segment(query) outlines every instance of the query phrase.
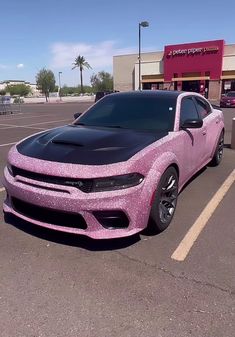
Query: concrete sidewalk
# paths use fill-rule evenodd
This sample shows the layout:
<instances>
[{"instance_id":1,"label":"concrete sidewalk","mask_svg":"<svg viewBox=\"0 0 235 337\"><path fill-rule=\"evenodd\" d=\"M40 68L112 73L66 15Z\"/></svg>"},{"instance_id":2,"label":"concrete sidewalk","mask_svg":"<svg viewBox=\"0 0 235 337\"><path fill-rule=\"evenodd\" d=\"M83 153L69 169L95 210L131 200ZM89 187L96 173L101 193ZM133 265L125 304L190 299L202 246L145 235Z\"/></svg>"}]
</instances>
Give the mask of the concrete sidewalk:
<instances>
[{"instance_id":1,"label":"concrete sidewalk","mask_svg":"<svg viewBox=\"0 0 235 337\"><path fill-rule=\"evenodd\" d=\"M48 101L47 103L45 97L26 97L22 100L24 100L24 104L30 103L31 104L36 104L43 103L41 104L56 103L64 103L87 102L94 102L95 98L95 96L94 95L90 96L69 96L61 97L61 101L59 97L49 97Z\"/></svg>"}]
</instances>

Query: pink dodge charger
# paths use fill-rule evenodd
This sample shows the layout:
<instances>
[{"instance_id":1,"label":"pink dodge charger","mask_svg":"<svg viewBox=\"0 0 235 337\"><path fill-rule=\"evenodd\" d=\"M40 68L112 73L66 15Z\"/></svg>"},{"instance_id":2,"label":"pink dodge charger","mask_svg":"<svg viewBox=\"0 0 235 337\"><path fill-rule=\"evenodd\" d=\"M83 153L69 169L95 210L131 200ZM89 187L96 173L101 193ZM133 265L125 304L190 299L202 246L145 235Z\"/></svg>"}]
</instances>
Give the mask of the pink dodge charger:
<instances>
[{"instance_id":1,"label":"pink dodge charger","mask_svg":"<svg viewBox=\"0 0 235 337\"><path fill-rule=\"evenodd\" d=\"M157 231L162 231L167 228L173 218L176 207L178 194L187 181L199 170L209 163L217 166L223 157L224 124L222 111L213 108L209 102L199 94L170 91L134 91L136 92L117 93L106 96L91 107L71 124L38 133L23 140L14 146L9 152L7 165L4 171L4 183L7 193L4 210L32 223L55 230L85 235L97 239L122 237L132 235L149 226Z\"/></svg>"}]
</instances>

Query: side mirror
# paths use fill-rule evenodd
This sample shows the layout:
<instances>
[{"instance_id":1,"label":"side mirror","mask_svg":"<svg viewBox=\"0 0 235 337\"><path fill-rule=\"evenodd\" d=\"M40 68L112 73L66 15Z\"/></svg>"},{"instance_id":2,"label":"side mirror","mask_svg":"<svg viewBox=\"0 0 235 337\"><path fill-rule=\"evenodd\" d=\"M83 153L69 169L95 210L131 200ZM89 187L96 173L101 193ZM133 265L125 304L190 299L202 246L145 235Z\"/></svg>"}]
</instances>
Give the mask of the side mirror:
<instances>
[{"instance_id":1,"label":"side mirror","mask_svg":"<svg viewBox=\"0 0 235 337\"><path fill-rule=\"evenodd\" d=\"M82 115L82 113L80 112L78 112L74 114L74 119L76 119Z\"/></svg>"},{"instance_id":2,"label":"side mirror","mask_svg":"<svg viewBox=\"0 0 235 337\"><path fill-rule=\"evenodd\" d=\"M203 125L203 120L201 119L190 119L186 120L181 126L181 129L199 128L201 128Z\"/></svg>"}]
</instances>

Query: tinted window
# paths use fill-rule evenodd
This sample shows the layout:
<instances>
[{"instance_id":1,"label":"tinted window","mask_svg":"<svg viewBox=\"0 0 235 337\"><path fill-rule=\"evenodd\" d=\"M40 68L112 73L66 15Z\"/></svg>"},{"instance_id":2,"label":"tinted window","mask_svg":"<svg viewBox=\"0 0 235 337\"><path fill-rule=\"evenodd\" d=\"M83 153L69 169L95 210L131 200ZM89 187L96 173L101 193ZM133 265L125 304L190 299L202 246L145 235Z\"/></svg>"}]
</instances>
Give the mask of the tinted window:
<instances>
[{"instance_id":1,"label":"tinted window","mask_svg":"<svg viewBox=\"0 0 235 337\"><path fill-rule=\"evenodd\" d=\"M199 115L202 119L206 117L211 111L209 104L205 101L197 97L195 97L196 103L197 108Z\"/></svg>"},{"instance_id":2,"label":"tinted window","mask_svg":"<svg viewBox=\"0 0 235 337\"><path fill-rule=\"evenodd\" d=\"M180 122L181 126L186 120L191 119L198 119L198 113L194 102L192 98L188 97L187 98L183 98L181 105L181 109Z\"/></svg>"},{"instance_id":3,"label":"tinted window","mask_svg":"<svg viewBox=\"0 0 235 337\"><path fill-rule=\"evenodd\" d=\"M75 124L81 123L85 125L92 126L117 127L142 130L173 131L175 116L176 97L162 97L156 95L136 94L126 95L112 94L99 101L88 110Z\"/></svg>"}]
</instances>

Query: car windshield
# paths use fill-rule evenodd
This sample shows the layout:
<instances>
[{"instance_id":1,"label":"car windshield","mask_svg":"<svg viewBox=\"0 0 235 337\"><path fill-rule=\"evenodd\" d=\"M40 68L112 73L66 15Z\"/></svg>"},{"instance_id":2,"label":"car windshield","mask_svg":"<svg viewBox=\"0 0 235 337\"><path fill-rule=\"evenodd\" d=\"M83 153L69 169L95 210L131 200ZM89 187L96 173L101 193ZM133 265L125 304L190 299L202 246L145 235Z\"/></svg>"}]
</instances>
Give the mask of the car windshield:
<instances>
[{"instance_id":1,"label":"car windshield","mask_svg":"<svg viewBox=\"0 0 235 337\"><path fill-rule=\"evenodd\" d=\"M173 131L175 117L176 97L166 97L169 95L147 95L138 93L140 94L121 95L117 94L105 96L105 98L95 104L82 116L73 124L79 125L103 127L124 128L130 129L145 130L168 131Z\"/></svg>"},{"instance_id":2,"label":"car windshield","mask_svg":"<svg viewBox=\"0 0 235 337\"><path fill-rule=\"evenodd\" d=\"M228 94L227 92L227 97L235 97L235 92L229 92Z\"/></svg>"}]
</instances>

